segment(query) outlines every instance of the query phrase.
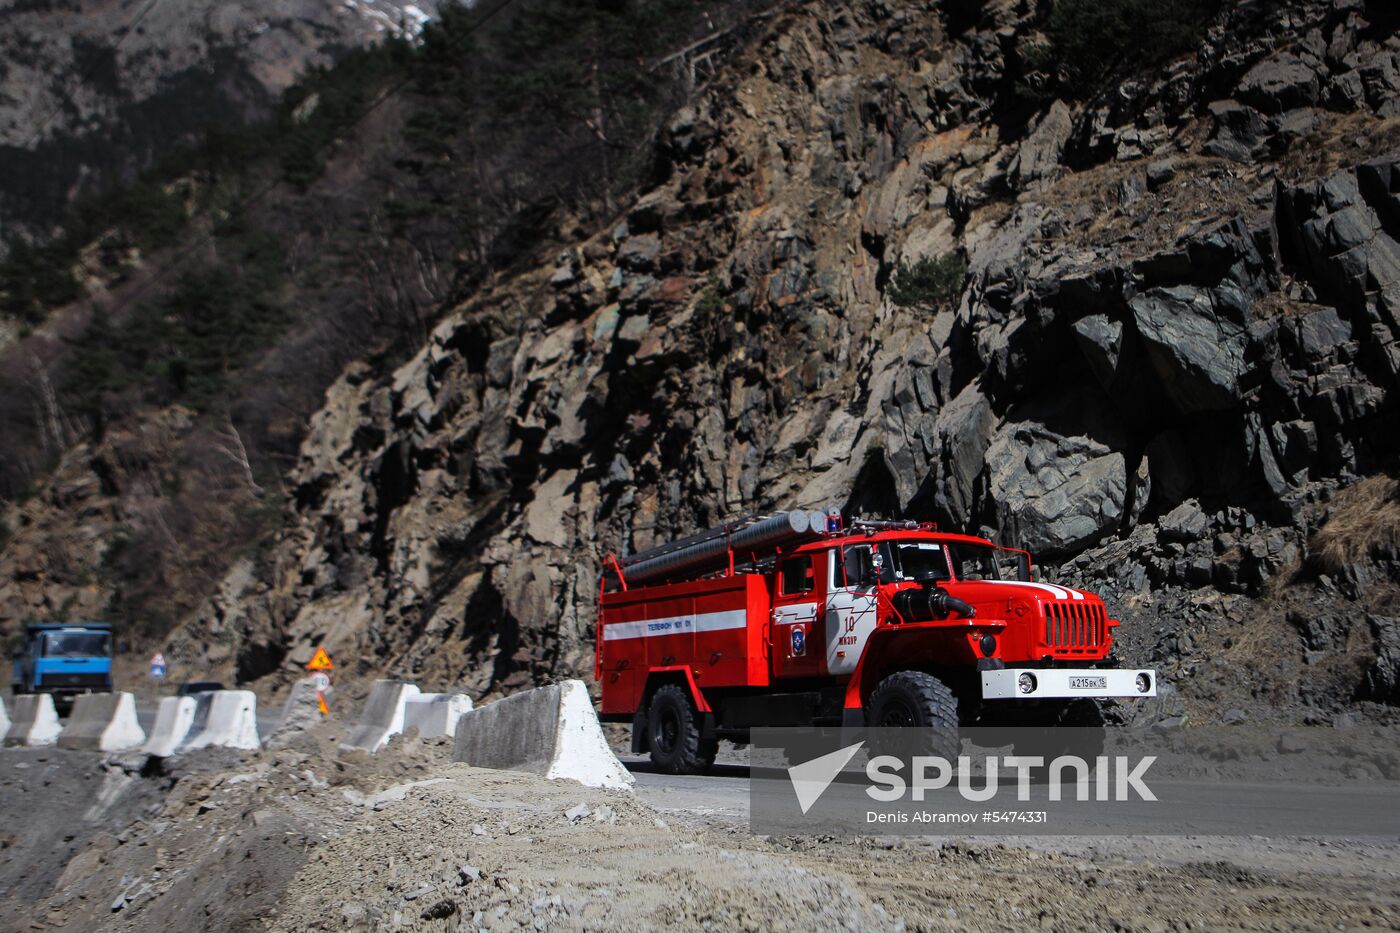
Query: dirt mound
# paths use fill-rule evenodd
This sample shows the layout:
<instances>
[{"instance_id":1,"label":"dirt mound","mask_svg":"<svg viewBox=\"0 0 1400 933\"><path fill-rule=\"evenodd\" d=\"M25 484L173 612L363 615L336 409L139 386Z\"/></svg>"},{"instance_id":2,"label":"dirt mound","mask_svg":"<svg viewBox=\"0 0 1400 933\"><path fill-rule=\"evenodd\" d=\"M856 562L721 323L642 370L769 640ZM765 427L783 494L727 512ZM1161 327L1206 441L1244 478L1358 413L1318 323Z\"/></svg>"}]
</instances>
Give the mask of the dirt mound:
<instances>
[{"instance_id":1,"label":"dirt mound","mask_svg":"<svg viewBox=\"0 0 1400 933\"><path fill-rule=\"evenodd\" d=\"M288 889L274 929L439 929L516 927L629 930L670 926L773 929L894 928L895 920L843 880L817 875L764 852L725 847L703 831L669 823L624 792L589 789L568 781L548 781L526 774L478 770L459 763L441 772L438 780L408 789L403 800L368 814L355 829L320 848Z\"/></svg>"}]
</instances>

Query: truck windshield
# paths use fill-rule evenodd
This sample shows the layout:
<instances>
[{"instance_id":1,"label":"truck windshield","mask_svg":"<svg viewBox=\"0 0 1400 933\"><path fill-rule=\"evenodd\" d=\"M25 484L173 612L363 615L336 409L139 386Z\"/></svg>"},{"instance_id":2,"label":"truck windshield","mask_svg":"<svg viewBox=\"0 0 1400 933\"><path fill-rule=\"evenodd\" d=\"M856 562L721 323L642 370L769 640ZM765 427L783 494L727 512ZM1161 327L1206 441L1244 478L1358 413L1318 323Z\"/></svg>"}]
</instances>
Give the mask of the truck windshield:
<instances>
[{"instance_id":1,"label":"truck windshield","mask_svg":"<svg viewBox=\"0 0 1400 933\"><path fill-rule=\"evenodd\" d=\"M930 579L938 581L948 580L950 576L948 564L943 545L935 542L892 542L890 548L890 559L896 580L925 580Z\"/></svg>"},{"instance_id":2,"label":"truck windshield","mask_svg":"<svg viewBox=\"0 0 1400 933\"><path fill-rule=\"evenodd\" d=\"M958 579L963 581L978 580L999 580L1003 578L999 570L996 549L989 547L959 543L948 545L949 555L952 561ZM1014 575L1009 579L1015 579Z\"/></svg>"},{"instance_id":3,"label":"truck windshield","mask_svg":"<svg viewBox=\"0 0 1400 933\"><path fill-rule=\"evenodd\" d=\"M42 641L42 657L76 658L109 657L109 634L100 632L51 632L44 634Z\"/></svg>"}]
</instances>

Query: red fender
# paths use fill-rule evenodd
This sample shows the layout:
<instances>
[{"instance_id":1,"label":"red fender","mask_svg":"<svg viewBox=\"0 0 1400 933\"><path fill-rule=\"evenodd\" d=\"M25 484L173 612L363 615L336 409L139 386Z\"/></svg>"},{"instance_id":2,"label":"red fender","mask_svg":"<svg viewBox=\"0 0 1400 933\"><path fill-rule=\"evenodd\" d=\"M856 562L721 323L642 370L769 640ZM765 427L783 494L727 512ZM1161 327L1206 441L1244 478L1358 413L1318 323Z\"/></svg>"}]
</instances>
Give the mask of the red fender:
<instances>
[{"instance_id":1,"label":"red fender","mask_svg":"<svg viewBox=\"0 0 1400 933\"><path fill-rule=\"evenodd\" d=\"M654 674L679 672L683 674L686 685L697 710L702 713L709 713L713 711L704 696L695 680L693 673L690 667L683 665L673 665L675 666L653 667L648 668L648 679Z\"/></svg>"}]
</instances>

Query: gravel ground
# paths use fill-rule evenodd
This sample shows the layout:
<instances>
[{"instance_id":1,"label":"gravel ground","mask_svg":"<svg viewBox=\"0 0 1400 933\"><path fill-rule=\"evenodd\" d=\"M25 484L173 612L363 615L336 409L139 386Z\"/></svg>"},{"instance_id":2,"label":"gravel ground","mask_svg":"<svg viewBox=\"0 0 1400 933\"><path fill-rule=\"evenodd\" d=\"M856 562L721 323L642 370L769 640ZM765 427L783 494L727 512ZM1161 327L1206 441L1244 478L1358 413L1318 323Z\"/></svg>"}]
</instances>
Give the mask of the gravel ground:
<instances>
[{"instance_id":1,"label":"gravel ground","mask_svg":"<svg viewBox=\"0 0 1400 933\"><path fill-rule=\"evenodd\" d=\"M1288 839L903 838L899 839L768 838L751 834L743 823L697 808L669 807L665 788L618 793L452 764L446 740L398 739L377 756L338 757L339 728L331 722L279 750L191 755L150 768L145 761L50 750L0 750L0 808L6 822L0 856L0 930L198 930L833 929L960 929L1021 928L1155 930L1396 929L1400 920L1400 845Z\"/></svg>"}]
</instances>

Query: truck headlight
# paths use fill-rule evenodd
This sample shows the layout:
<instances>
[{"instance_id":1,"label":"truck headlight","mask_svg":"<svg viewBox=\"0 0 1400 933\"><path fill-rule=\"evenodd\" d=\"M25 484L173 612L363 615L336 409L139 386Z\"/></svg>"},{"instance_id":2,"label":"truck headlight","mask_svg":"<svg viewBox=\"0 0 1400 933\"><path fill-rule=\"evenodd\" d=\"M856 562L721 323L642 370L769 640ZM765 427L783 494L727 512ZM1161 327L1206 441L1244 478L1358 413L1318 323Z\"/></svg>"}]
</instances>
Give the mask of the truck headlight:
<instances>
[{"instance_id":1,"label":"truck headlight","mask_svg":"<svg viewBox=\"0 0 1400 933\"><path fill-rule=\"evenodd\" d=\"M1029 672L1022 672L1018 678L1018 689L1023 694L1030 694L1036 689L1037 683L1035 676Z\"/></svg>"},{"instance_id":2,"label":"truck headlight","mask_svg":"<svg viewBox=\"0 0 1400 933\"><path fill-rule=\"evenodd\" d=\"M1140 673L1136 675L1135 682L1136 689L1140 693L1147 693L1151 688L1152 683L1150 675L1146 673Z\"/></svg>"}]
</instances>

